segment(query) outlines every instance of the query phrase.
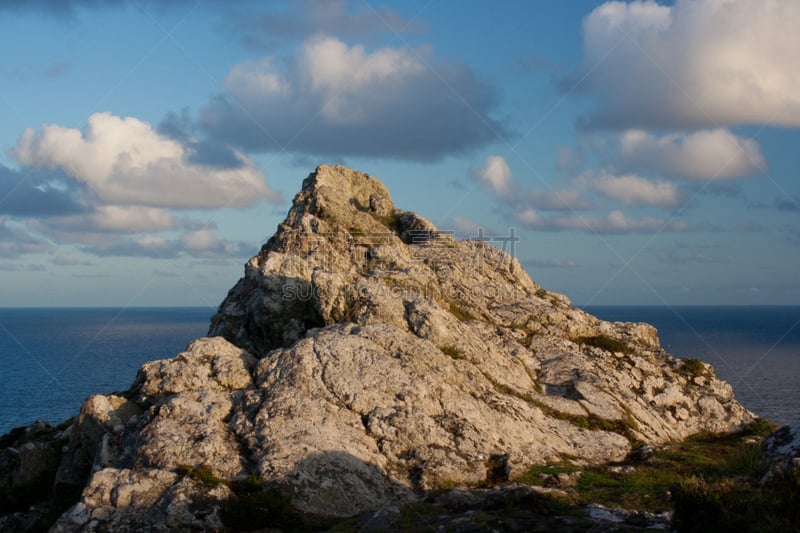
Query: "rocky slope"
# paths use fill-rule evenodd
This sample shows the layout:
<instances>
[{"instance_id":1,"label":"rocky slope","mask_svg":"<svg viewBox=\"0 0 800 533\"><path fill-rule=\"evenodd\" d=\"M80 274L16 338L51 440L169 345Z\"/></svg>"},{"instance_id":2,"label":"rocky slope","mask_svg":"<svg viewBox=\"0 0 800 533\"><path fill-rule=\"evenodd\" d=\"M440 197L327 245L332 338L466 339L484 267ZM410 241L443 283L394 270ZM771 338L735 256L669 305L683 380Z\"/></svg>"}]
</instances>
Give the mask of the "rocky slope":
<instances>
[{"instance_id":1,"label":"rocky slope","mask_svg":"<svg viewBox=\"0 0 800 533\"><path fill-rule=\"evenodd\" d=\"M297 509L317 515L348 516L414 500L430 489L487 485L518 478L533 464L563 461L584 465L623 460L636 445L674 441L702 431L729 432L754 419L736 400L729 385L715 378L711 367L674 358L660 348L655 329L647 324L607 323L573 307L565 296L544 290L531 280L515 258L482 241L458 241L416 214L396 210L385 187L373 177L345 168L322 165L304 181L287 217L261 251L246 264L244 277L233 287L212 320L208 338L198 339L176 358L144 364L132 388L124 394L90 397L71 427L57 434L66 443L54 481L55 495L82 491L80 501L60 518L54 530L129 530L163 523L165 528L219 528L231 502L243 499L241 487L278 487Z\"/></svg>"}]
</instances>

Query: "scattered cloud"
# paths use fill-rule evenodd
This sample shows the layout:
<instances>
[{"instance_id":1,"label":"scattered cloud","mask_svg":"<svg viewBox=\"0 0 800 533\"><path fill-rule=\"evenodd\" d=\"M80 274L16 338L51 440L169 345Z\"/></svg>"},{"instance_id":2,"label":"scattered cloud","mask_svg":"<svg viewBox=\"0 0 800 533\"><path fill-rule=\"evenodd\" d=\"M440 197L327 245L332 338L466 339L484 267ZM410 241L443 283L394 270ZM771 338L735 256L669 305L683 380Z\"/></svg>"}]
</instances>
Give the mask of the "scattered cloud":
<instances>
[{"instance_id":1,"label":"scattered cloud","mask_svg":"<svg viewBox=\"0 0 800 533\"><path fill-rule=\"evenodd\" d=\"M96 113L90 116L85 131L81 131L56 125L46 125L38 132L27 128L9 154L20 164L31 168L61 171L85 186L104 204L127 206L140 206L186 208L213 208L250 205L262 200L279 201L279 195L267 187L263 173L242 153L236 154L241 165L233 168L222 168L196 164L188 161L189 153L183 144L152 129L149 123L130 117L120 117L107 113Z\"/></svg>"},{"instance_id":2,"label":"scattered cloud","mask_svg":"<svg viewBox=\"0 0 800 533\"><path fill-rule=\"evenodd\" d=\"M266 186L263 174L250 159L240 152L231 150L237 161L226 163L220 150L214 162L199 162L195 153L201 145L189 134L179 137L181 122L176 118L171 136L155 130L147 123L131 117L121 118L106 112L91 115L84 131L53 125L45 125L38 131L26 130L8 152L20 166L19 171L0 167L0 213L7 215L13 224L0 218L0 255L12 257L49 251L50 242L75 246L75 250L97 256L138 256L154 258L244 256L245 245L220 239L213 234L214 224L176 216L174 209L214 209L231 206L248 206L264 200L278 201L278 195ZM57 266L84 264L62 251L52 259Z\"/></svg>"},{"instance_id":3,"label":"scattered cloud","mask_svg":"<svg viewBox=\"0 0 800 533\"><path fill-rule=\"evenodd\" d=\"M203 7L218 15L221 23L216 26L225 33L236 37L247 47L256 51L273 50L315 35L325 34L371 44L385 41L387 36L406 36L423 32L428 28L420 17L406 17L396 10L389 7L353 0L239 0L232 2L225 0L204 0ZM81 11L99 9L122 8L129 5L145 11L161 12L172 9L192 11L198 6L184 0L1 0L0 10L11 11L36 11L68 20L73 19Z\"/></svg>"},{"instance_id":4,"label":"scattered cloud","mask_svg":"<svg viewBox=\"0 0 800 533\"><path fill-rule=\"evenodd\" d=\"M594 172L589 170L580 178L584 183L606 197L627 205L647 205L663 207L675 207L686 203L686 197L674 183L662 180L653 181L645 179L634 174L615 175L605 171Z\"/></svg>"},{"instance_id":5,"label":"scattered cloud","mask_svg":"<svg viewBox=\"0 0 800 533\"><path fill-rule=\"evenodd\" d=\"M202 258L210 258L233 257L240 258L249 256L254 248L251 244L240 242L232 242L220 239L208 230L200 230L193 232L189 232L177 238L170 238L153 234L147 234L129 237L111 238L104 241L84 245L79 248L84 252L102 257L116 256L123 257L147 257L153 259L170 259L185 255Z\"/></svg>"},{"instance_id":6,"label":"scattered cloud","mask_svg":"<svg viewBox=\"0 0 800 533\"><path fill-rule=\"evenodd\" d=\"M686 204L687 198L674 183L664 180L648 180L634 174L616 175L607 170L597 171L587 171L572 181L572 188L556 190L523 189L514 178L507 162L500 156L489 156L479 169L470 171L472 178L490 192L510 210L512 219L527 228L545 231L578 231L609 234L689 231L689 226L684 222L650 217L630 218L617 209L604 216L571 214L577 211L588 211L595 208L582 196L589 191L593 191L605 197L625 205L642 206L675 207ZM567 214L544 215L543 212L562 212Z\"/></svg>"},{"instance_id":7,"label":"scattered cloud","mask_svg":"<svg viewBox=\"0 0 800 533\"><path fill-rule=\"evenodd\" d=\"M775 207L779 210L783 211L796 212L800 212L800 201L798 198L784 195L775 199Z\"/></svg>"},{"instance_id":8,"label":"scattered cloud","mask_svg":"<svg viewBox=\"0 0 800 533\"><path fill-rule=\"evenodd\" d=\"M52 261L53 264L57 266L91 266L95 263L79 259L70 254L62 252L58 252L55 256Z\"/></svg>"},{"instance_id":9,"label":"scattered cloud","mask_svg":"<svg viewBox=\"0 0 800 533\"><path fill-rule=\"evenodd\" d=\"M523 192L520 196L520 200L525 206L544 211L579 211L586 210L591 208L591 204L583 198L582 191L575 189L546 190L531 189Z\"/></svg>"},{"instance_id":10,"label":"scattered cloud","mask_svg":"<svg viewBox=\"0 0 800 533\"><path fill-rule=\"evenodd\" d=\"M708 254L700 252L688 253L682 253L677 250L660 251L656 255L657 259L662 262L675 265L694 264L719 264L729 262L728 258Z\"/></svg>"},{"instance_id":11,"label":"scattered cloud","mask_svg":"<svg viewBox=\"0 0 800 533\"><path fill-rule=\"evenodd\" d=\"M3 261L5 262L0 262L0 271L7 272L20 272L39 271L43 271L47 269L43 265L39 264L32 263L24 264L13 262L7 262ZM0 249L2 249L2 243L0 243Z\"/></svg>"},{"instance_id":12,"label":"scattered cloud","mask_svg":"<svg viewBox=\"0 0 800 533\"><path fill-rule=\"evenodd\" d=\"M288 2L273 2L277 8L266 12L255 11L250 9L235 11L230 15L228 24L234 34L239 36L246 45L257 50L270 50L286 44L287 40L302 39L318 34L335 35L363 42L376 42L387 34L398 35L421 32L424 28L423 23L417 19L406 18L396 11L388 7L342 0L323 1L313 0L301 0Z\"/></svg>"},{"instance_id":13,"label":"scattered cloud","mask_svg":"<svg viewBox=\"0 0 800 533\"><path fill-rule=\"evenodd\" d=\"M800 46L800 35L795 30L800 24L800 3L756 0L721 1L717 0L678 1L669 6L650 1L607 2L594 9L583 21L584 50L582 70L573 79L563 81L572 90L580 78L580 88L596 96L597 109L584 120L585 126L618 129L634 127L678 129L740 124L766 124L800 127L800 71L797 67L797 51Z\"/></svg>"},{"instance_id":14,"label":"scattered cloud","mask_svg":"<svg viewBox=\"0 0 800 533\"><path fill-rule=\"evenodd\" d=\"M159 269L154 269L153 272L154 275L165 278L178 278L181 276L180 275L173 271L167 271Z\"/></svg>"},{"instance_id":15,"label":"scattered cloud","mask_svg":"<svg viewBox=\"0 0 800 533\"><path fill-rule=\"evenodd\" d=\"M630 218L617 209L604 216L573 215L561 216L543 216L534 209L528 208L514 214L514 220L526 228L544 231L579 231L588 233L605 234L647 233L660 232L680 232L687 231L691 228L686 222L680 221L667 220L651 217Z\"/></svg>"},{"instance_id":16,"label":"scattered cloud","mask_svg":"<svg viewBox=\"0 0 800 533\"><path fill-rule=\"evenodd\" d=\"M490 192L497 198L507 204L518 207L530 208L547 211L563 211L584 210L590 208L590 204L582 197L581 191L577 189L543 190L536 188L525 189L517 183L507 162L503 156L490 155L485 160L482 166L476 169L471 169L470 174L473 180Z\"/></svg>"},{"instance_id":17,"label":"scattered cloud","mask_svg":"<svg viewBox=\"0 0 800 533\"><path fill-rule=\"evenodd\" d=\"M209 166L215 168L226 168L231 169L243 167L243 161L236 150L226 144L205 139L198 138L197 124L192 118L189 108L184 108L179 112L170 112L158 123L157 132L181 143L187 150L186 160L192 164Z\"/></svg>"},{"instance_id":18,"label":"scattered cloud","mask_svg":"<svg viewBox=\"0 0 800 533\"><path fill-rule=\"evenodd\" d=\"M509 199L513 198L517 190L510 167L502 156L490 155L486 159L483 165L479 168L472 171L472 176L474 180L483 187L487 189L500 198Z\"/></svg>"},{"instance_id":19,"label":"scattered cloud","mask_svg":"<svg viewBox=\"0 0 800 533\"><path fill-rule=\"evenodd\" d=\"M792 243L800 245L800 228L796 227L790 227L786 230L788 233L791 241Z\"/></svg>"},{"instance_id":20,"label":"scattered cloud","mask_svg":"<svg viewBox=\"0 0 800 533\"><path fill-rule=\"evenodd\" d=\"M737 230L743 232L764 232L768 229L762 224L757 222L749 221L744 221L737 224L736 227Z\"/></svg>"},{"instance_id":21,"label":"scattered cloud","mask_svg":"<svg viewBox=\"0 0 800 533\"><path fill-rule=\"evenodd\" d=\"M7 259L19 257L23 255L41 253L47 251L50 247L48 243L39 238L32 235L24 229L20 228L13 224L8 223L4 218L0 217L0 256Z\"/></svg>"},{"instance_id":22,"label":"scattered cloud","mask_svg":"<svg viewBox=\"0 0 800 533\"><path fill-rule=\"evenodd\" d=\"M76 232L101 232L136 233L171 230L176 227L175 218L171 212L164 209L139 206L111 206L98 206L94 212L82 215L62 216L52 221L51 225L61 233Z\"/></svg>"},{"instance_id":23,"label":"scattered cloud","mask_svg":"<svg viewBox=\"0 0 800 533\"><path fill-rule=\"evenodd\" d=\"M79 186L68 177L55 173L43 172L27 169L20 171L10 169L0 165L0 214L20 216L28 216L47 217L78 213L85 211L87 207L80 201Z\"/></svg>"},{"instance_id":24,"label":"scattered cloud","mask_svg":"<svg viewBox=\"0 0 800 533\"><path fill-rule=\"evenodd\" d=\"M556 169L565 174L574 174L586 166L586 157L582 150L566 146L562 146L557 149Z\"/></svg>"},{"instance_id":25,"label":"scattered cloud","mask_svg":"<svg viewBox=\"0 0 800 533\"><path fill-rule=\"evenodd\" d=\"M201 123L212 139L253 151L282 151L319 155L384 157L428 161L483 145L508 134L506 126L491 116L496 106L494 91L490 86L478 80L467 66L434 58L429 48L386 47L368 50L362 45L350 46L337 38L318 36L305 43L286 64L273 57L233 66L223 82L226 94L217 96L202 112Z\"/></svg>"},{"instance_id":26,"label":"scattered cloud","mask_svg":"<svg viewBox=\"0 0 800 533\"><path fill-rule=\"evenodd\" d=\"M141 7L164 8L170 6L180 6L186 3L181 0L65 0L1 0L0 5L0 10L25 11L37 11L68 19L75 16L77 10L83 9L116 8L131 4Z\"/></svg>"},{"instance_id":27,"label":"scattered cloud","mask_svg":"<svg viewBox=\"0 0 800 533\"><path fill-rule=\"evenodd\" d=\"M726 129L719 128L710 130L703 130L688 134L670 134L659 137L639 129L628 130L620 136L621 163L627 167L643 171L651 171L666 175L698 180L721 180L743 176L757 175L766 169L766 162L755 140L738 137Z\"/></svg>"}]
</instances>

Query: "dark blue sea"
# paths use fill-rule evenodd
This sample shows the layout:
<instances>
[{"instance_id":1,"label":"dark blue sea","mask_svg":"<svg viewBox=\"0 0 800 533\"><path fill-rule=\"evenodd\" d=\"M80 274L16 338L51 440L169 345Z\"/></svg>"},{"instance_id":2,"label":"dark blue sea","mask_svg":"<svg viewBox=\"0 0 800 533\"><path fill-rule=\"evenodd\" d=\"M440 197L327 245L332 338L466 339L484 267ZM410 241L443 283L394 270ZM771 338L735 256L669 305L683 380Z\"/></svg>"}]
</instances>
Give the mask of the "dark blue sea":
<instances>
[{"instance_id":1,"label":"dark blue sea","mask_svg":"<svg viewBox=\"0 0 800 533\"><path fill-rule=\"evenodd\" d=\"M190 340L206 334L213 308L55 309L0 309L0 434L38 419L57 423L76 414L83 399L92 394L126 390L132 383L141 364L147 361L171 357L183 350ZM719 376L731 382L739 400L757 414L780 424L800 424L800 307L588 307L588 311L603 319L648 322L658 327L663 347L677 356L700 358L713 364Z\"/></svg>"},{"instance_id":2,"label":"dark blue sea","mask_svg":"<svg viewBox=\"0 0 800 533\"><path fill-rule=\"evenodd\" d=\"M124 391L131 385L140 366L147 361L171 357L181 352L192 339L206 335L214 308L130 308L124 309L102 308L26 308L20 309L0 308L0 434L6 433L9 429L41 419L57 423L77 414L83 399L92 394Z\"/></svg>"}]
</instances>

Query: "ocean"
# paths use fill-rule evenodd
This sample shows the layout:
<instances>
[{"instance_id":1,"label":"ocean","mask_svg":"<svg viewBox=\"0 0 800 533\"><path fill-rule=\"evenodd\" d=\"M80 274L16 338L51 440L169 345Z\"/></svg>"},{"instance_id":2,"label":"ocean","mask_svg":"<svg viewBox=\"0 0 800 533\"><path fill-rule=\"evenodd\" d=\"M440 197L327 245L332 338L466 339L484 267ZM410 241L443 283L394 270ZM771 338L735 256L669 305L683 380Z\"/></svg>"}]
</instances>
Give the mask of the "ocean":
<instances>
[{"instance_id":1,"label":"ocean","mask_svg":"<svg viewBox=\"0 0 800 533\"><path fill-rule=\"evenodd\" d=\"M29 424L37 419L57 423L77 414L83 400L93 394L123 391L130 387L139 368L144 362L172 357L182 351L192 339L206 335L214 308L20 308L0 308L0 435L15 427Z\"/></svg>"},{"instance_id":2,"label":"ocean","mask_svg":"<svg viewBox=\"0 0 800 533\"><path fill-rule=\"evenodd\" d=\"M37 308L0 308L0 435L41 418L55 424L77 414L82 401L91 394L124 391L131 385L141 364L147 361L171 357L182 351L191 340L206 334L210 318L215 310L211 308L45 309ZM587 311L606 320L649 322L657 327L664 348L678 357L697 357L713 364L718 375L732 384L737 397L744 405L759 415L780 424L800 424L800 340L800 307L586 307Z\"/></svg>"}]
</instances>

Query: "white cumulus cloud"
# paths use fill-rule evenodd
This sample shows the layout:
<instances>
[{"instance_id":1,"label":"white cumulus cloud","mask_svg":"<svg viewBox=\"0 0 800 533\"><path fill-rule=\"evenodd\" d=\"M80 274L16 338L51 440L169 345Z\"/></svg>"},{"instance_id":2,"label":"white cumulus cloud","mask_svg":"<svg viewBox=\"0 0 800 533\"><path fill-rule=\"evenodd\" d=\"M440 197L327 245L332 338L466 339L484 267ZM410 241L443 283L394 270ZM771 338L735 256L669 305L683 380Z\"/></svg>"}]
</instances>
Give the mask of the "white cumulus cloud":
<instances>
[{"instance_id":1,"label":"white cumulus cloud","mask_svg":"<svg viewBox=\"0 0 800 533\"><path fill-rule=\"evenodd\" d=\"M599 172L587 172L581 177L581 181L603 195L627 205L648 205L666 207L675 207L687 201L676 184L663 180L650 181L634 174L615 175L606 171Z\"/></svg>"},{"instance_id":2,"label":"white cumulus cloud","mask_svg":"<svg viewBox=\"0 0 800 533\"><path fill-rule=\"evenodd\" d=\"M357 155L429 160L485 144L506 133L505 127L490 116L496 105L493 89L476 79L471 70L461 64L435 60L429 48L386 47L370 50L360 45L350 46L334 37L318 36L307 42L285 61L270 57L232 67L223 83L227 95L217 97L203 110L201 123L213 138L251 150L292 152L338 156Z\"/></svg>"},{"instance_id":3,"label":"white cumulus cloud","mask_svg":"<svg viewBox=\"0 0 800 533\"><path fill-rule=\"evenodd\" d=\"M670 128L697 128L738 124L767 124L800 127L800 65L798 58L800 47L800 2L793 0L677 0L672 6L660 5L653 1L605 2L583 20L584 46L583 70L573 82L571 88L581 79L580 88L597 96L597 110L586 119L589 126L618 128L635 127Z\"/></svg>"},{"instance_id":4,"label":"white cumulus cloud","mask_svg":"<svg viewBox=\"0 0 800 533\"><path fill-rule=\"evenodd\" d=\"M620 139L621 159L622 164L639 170L659 172L663 174L697 180L719 180L758 174L766 168L766 162L758 144L755 140L736 136L727 129L718 128L709 130L703 130L687 134L669 134L660 137L638 129L629 130L623 133Z\"/></svg>"},{"instance_id":5,"label":"white cumulus cloud","mask_svg":"<svg viewBox=\"0 0 800 533\"><path fill-rule=\"evenodd\" d=\"M474 180L484 187L488 189L501 198L511 198L516 191L517 187L514 181L511 170L506 160L502 156L490 155L486 159L483 165L478 169L472 172Z\"/></svg>"},{"instance_id":6,"label":"white cumulus cloud","mask_svg":"<svg viewBox=\"0 0 800 533\"><path fill-rule=\"evenodd\" d=\"M524 188L519 185L515 179L511 169L504 157L496 155L490 155L485 160L482 166L470 171L473 180L483 187L504 203L516 206L521 206L548 211L560 211L583 210L588 209L591 205L582 197L580 189L554 189Z\"/></svg>"},{"instance_id":7,"label":"white cumulus cloud","mask_svg":"<svg viewBox=\"0 0 800 533\"><path fill-rule=\"evenodd\" d=\"M89 188L102 204L116 205L185 208L213 208L251 205L262 200L277 200L277 194L266 186L264 174L243 153L237 153L240 165L230 168L210 167L189 162L190 153L184 145L155 131L150 124L132 117L120 117L107 113L97 113L90 116L85 131L54 125L45 125L39 132L27 128L9 153L19 164L29 167L62 171Z\"/></svg>"}]
</instances>

